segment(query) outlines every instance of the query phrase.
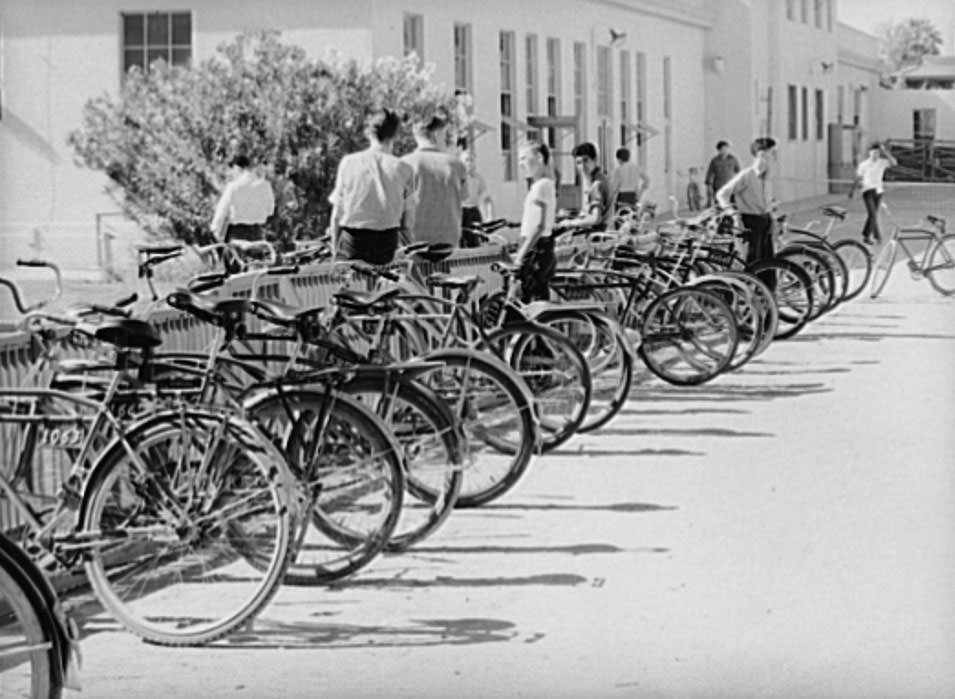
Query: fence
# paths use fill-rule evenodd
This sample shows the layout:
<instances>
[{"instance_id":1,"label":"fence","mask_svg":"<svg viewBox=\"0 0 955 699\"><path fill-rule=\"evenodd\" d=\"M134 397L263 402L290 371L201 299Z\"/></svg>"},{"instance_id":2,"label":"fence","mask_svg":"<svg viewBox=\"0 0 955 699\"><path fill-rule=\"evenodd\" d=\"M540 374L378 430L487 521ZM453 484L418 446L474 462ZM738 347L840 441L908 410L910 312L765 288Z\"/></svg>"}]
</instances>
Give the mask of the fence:
<instances>
[{"instance_id":1,"label":"fence","mask_svg":"<svg viewBox=\"0 0 955 699\"><path fill-rule=\"evenodd\" d=\"M306 307L326 305L336 288L330 263L306 266L296 275L269 278L262 281L258 291L262 297L285 301ZM213 339L215 329L182 312L170 309L152 313L149 319L163 338L163 349L171 351L203 351ZM37 349L28 333L0 333L0 386L13 387L22 385L37 355ZM446 260L439 263L422 265L424 274L440 271L452 271L463 274L479 274L485 282L484 291L489 293L500 288L500 278L488 271L492 262L503 259L503 250L499 245L471 250L460 250ZM41 497L52 498L71 465L63 451L44 450L33 465L31 484L34 492ZM0 425L0 465L10 472L20 456L22 427L16 424ZM256 274L248 273L231 278L220 293L225 297L249 296ZM10 507L0 493L0 530L6 531L22 523L18 512Z\"/></svg>"}]
</instances>

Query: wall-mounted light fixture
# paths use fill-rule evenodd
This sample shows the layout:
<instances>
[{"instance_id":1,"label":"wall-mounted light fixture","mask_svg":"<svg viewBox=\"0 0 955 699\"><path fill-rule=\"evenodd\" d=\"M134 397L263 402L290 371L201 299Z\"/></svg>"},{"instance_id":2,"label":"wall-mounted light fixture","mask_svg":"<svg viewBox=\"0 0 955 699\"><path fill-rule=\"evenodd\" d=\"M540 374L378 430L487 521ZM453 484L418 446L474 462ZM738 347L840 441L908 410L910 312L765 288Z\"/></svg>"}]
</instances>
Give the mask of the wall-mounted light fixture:
<instances>
[{"instance_id":1,"label":"wall-mounted light fixture","mask_svg":"<svg viewBox=\"0 0 955 699\"><path fill-rule=\"evenodd\" d=\"M821 61L820 65L823 73L829 73L833 71L835 67L835 63L832 61Z\"/></svg>"},{"instance_id":2,"label":"wall-mounted light fixture","mask_svg":"<svg viewBox=\"0 0 955 699\"><path fill-rule=\"evenodd\" d=\"M725 58L721 55L717 55L712 58L711 63L711 67L714 72L718 74L724 74L726 67L725 62Z\"/></svg>"}]
</instances>

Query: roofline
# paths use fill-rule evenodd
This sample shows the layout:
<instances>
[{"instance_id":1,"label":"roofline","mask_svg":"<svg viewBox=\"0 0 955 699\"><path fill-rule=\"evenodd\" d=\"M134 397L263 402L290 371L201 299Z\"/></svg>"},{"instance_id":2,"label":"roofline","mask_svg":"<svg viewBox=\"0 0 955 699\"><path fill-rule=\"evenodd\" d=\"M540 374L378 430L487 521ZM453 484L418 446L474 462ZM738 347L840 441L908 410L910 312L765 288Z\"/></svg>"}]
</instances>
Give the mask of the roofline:
<instances>
[{"instance_id":1,"label":"roofline","mask_svg":"<svg viewBox=\"0 0 955 699\"><path fill-rule=\"evenodd\" d=\"M637 14L654 16L687 25L703 29L710 29L715 25L716 19L713 13L685 5L677 0L584 0L589 3L611 7Z\"/></svg>"}]
</instances>

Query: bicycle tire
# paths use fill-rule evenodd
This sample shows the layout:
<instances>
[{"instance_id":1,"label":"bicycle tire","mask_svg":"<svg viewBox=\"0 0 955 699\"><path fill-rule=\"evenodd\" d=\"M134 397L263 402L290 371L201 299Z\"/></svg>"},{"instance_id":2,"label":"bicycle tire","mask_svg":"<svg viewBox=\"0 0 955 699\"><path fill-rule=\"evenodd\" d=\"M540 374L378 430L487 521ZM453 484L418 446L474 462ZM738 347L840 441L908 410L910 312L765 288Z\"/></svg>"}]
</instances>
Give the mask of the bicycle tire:
<instances>
[{"instance_id":1,"label":"bicycle tire","mask_svg":"<svg viewBox=\"0 0 955 699\"><path fill-rule=\"evenodd\" d=\"M814 301L812 285L808 276L799 265L779 258L773 258L752 264L748 271L769 287L773 294L778 310L778 324L774 339L789 339L802 330L808 322Z\"/></svg>"},{"instance_id":2,"label":"bicycle tire","mask_svg":"<svg viewBox=\"0 0 955 699\"><path fill-rule=\"evenodd\" d=\"M897 252L898 242L894 239L888 241L879 253L874 263L870 291L870 298L874 299L878 297L884 289L890 276Z\"/></svg>"},{"instance_id":3,"label":"bicycle tire","mask_svg":"<svg viewBox=\"0 0 955 699\"><path fill-rule=\"evenodd\" d=\"M835 274L822 255L807 246L785 248L777 254L776 258L792 262L800 266L806 273L812 284L814 303L808 320L815 320L833 307L836 294L836 287Z\"/></svg>"},{"instance_id":4,"label":"bicycle tire","mask_svg":"<svg viewBox=\"0 0 955 699\"><path fill-rule=\"evenodd\" d=\"M729 270L715 273L719 276L731 276L741 281L749 288L753 298L759 308L762 315L762 324L760 330L760 336L753 356L757 356L766 350L771 344L777 332L779 320L779 310L773 293L765 283L753 274L744 271Z\"/></svg>"},{"instance_id":5,"label":"bicycle tire","mask_svg":"<svg viewBox=\"0 0 955 699\"><path fill-rule=\"evenodd\" d=\"M80 507L78 536L89 543L84 568L99 601L122 625L148 642L171 646L200 645L214 641L249 622L277 591L290 559L296 496L280 454L249 422L190 406L158 413L130 427L93 465ZM209 571L202 559L206 548L210 549ZM164 549L158 529L173 545ZM215 594L208 593L208 582L216 580ZM198 515L187 527L185 516ZM226 566L224 573L211 573ZM240 523L239 515L250 516Z\"/></svg>"},{"instance_id":6,"label":"bicycle tire","mask_svg":"<svg viewBox=\"0 0 955 699\"><path fill-rule=\"evenodd\" d=\"M763 313L753 298L748 286L741 280L731 277L723 277L713 274L693 279L693 286L711 291L723 300L733 312L737 323L738 337L737 347L725 371L734 371L741 368L754 356L762 340L764 323Z\"/></svg>"},{"instance_id":7,"label":"bicycle tire","mask_svg":"<svg viewBox=\"0 0 955 699\"><path fill-rule=\"evenodd\" d=\"M848 276L847 290L843 298L844 301L852 300L860 295L868 285L872 274L873 260L871 252L861 242L851 239L843 239L833 243L833 248L843 261L847 270Z\"/></svg>"},{"instance_id":8,"label":"bicycle tire","mask_svg":"<svg viewBox=\"0 0 955 699\"><path fill-rule=\"evenodd\" d=\"M929 281L938 292L946 296L955 295L955 234L948 234L939 239L928 256L928 267L925 273Z\"/></svg>"},{"instance_id":9,"label":"bicycle tire","mask_svg":"<svg viewBox=\"0 0 955 699\"><path fill-rule=\"evenodd\" d=\"M733 313L727 304L712 292L692 287L682 287L665 293L650 303L643 317L639 354L650 371L663 380L674 385L697 385L710 381L726 369L735 352L738 341L738 330Z\"/></svg>"},{"instance_id":10,"label":"bicycle tire","mask_svg":"<svg viewBox=\"0 0 955 699\"><path fill-rule=\"evenodd\" d=\"M504 362L475 350L450 348L432 352L422 359L442 364L417 376L418 380L439 395L451 409L465 436L465 454L464 481L455 508L476 507L495 500L513 488L528 469L541 439L536 417L534 401L526 386Z\"/></svg>"},{"instance_id":11,"label":"bicycle tire","mask_svg":"<svg viewBox=\"0 0 955 699\"><path fill-rule=\"evenodd\" d=\"M542 454L553 450L574 436L586 417L592 395L592 379L585 358L571 340L546 326L533 322L523 321L509 323L488 335L488 342L528 387L534 398L542 434L540 447Z\"/></svg>"},{"instance_id":12,"label":"bicycle tire","mask_svg":"<svg viewBox=\"0 0 955 699\"><path fill-rule=\"evenodd\" d=\"M245 407L260 429L271 436L284 454L291 471L304 487L311 506L299 535L301 541L285 576L285 583L296 585L315 585L343 579L363 569L382 553L395 530L401 513L405 487L404 466L401 459L401 448L388 428L370 408L344 392L286 388L253 396Z\"/></svg>"},{"instance_id":13,"label":"bicycle tire","mask_svg":"<svg viewBox=\"0 0 955 699\"><path fill-rule=\"evenodd\" d=\"M37 589L27 573L15 560L0 551L0 695L6 698L59 699L63 690L62 674L59 670L61 653L50 612L46 609L42 593Z\"/></svg>"},{"instance_id":14,"label":"bicycle tire","mask_svg":"<svg viewBox=\"0 0 955 699\"><path fill-rule=\"evenodd\" d=\"M398 522L385 547L385 551L392 553L403 551L428 537L444 523L454 508L463 485L462 464L462 447L457 426L449 409L435 393L418 382L395 379L387 398L382 398L384 382L378 377L365 376L356 378L340 386L340 390L373 407L401 444L406 486L401 511Z\"/></svg>"},{"instance_id":15,"label":"bicycle tire","mask_svg":"<svg viewBox=\"0 0 955 699\"><path fill-rule=\"evenodd\" d=\"M628 341L619 324L602 311L590 310L563 310L559 309L542 313L537 320L558 330L570 331L568 327L555 327L555 324L571 322L580 330L583 319L584 331L588 328L593 330L589 336L577 339L577 344L589 366L591 373L591 400L583 422L576 431L580 433L591 432L605 425L617 415L626 403L632 386L634 375L634 357ZM568 337L575 338L567 331Z\"/></svg>"}]
</instances>

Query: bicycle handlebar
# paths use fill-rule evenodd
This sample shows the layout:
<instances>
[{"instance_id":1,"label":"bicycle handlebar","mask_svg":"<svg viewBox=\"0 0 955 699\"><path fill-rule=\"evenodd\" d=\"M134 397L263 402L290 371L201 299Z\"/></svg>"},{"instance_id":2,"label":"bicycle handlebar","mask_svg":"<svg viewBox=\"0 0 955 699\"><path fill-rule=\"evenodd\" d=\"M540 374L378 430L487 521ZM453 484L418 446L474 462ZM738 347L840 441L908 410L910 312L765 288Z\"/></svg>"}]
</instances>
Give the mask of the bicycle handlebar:
<instances>
[{"instance_id":1,"label":"bicycle handlebar","mask_svg":"<svg viewBox=\"0 0 955 699\"><path fill-rule=\"evenodd\" d=\"M40 259L18 259L15 264L20 267L28 267L32 268L45 267L52 270L55 278L55 290L53 296L29 305L24 303L22 294L18 284L15 281L0 277L0 285L6 286L9 290L15 306L23 316L46 306L58 300L62 295L62 275L58 266L52 262Z\"/></svg>"}]
</instances>

